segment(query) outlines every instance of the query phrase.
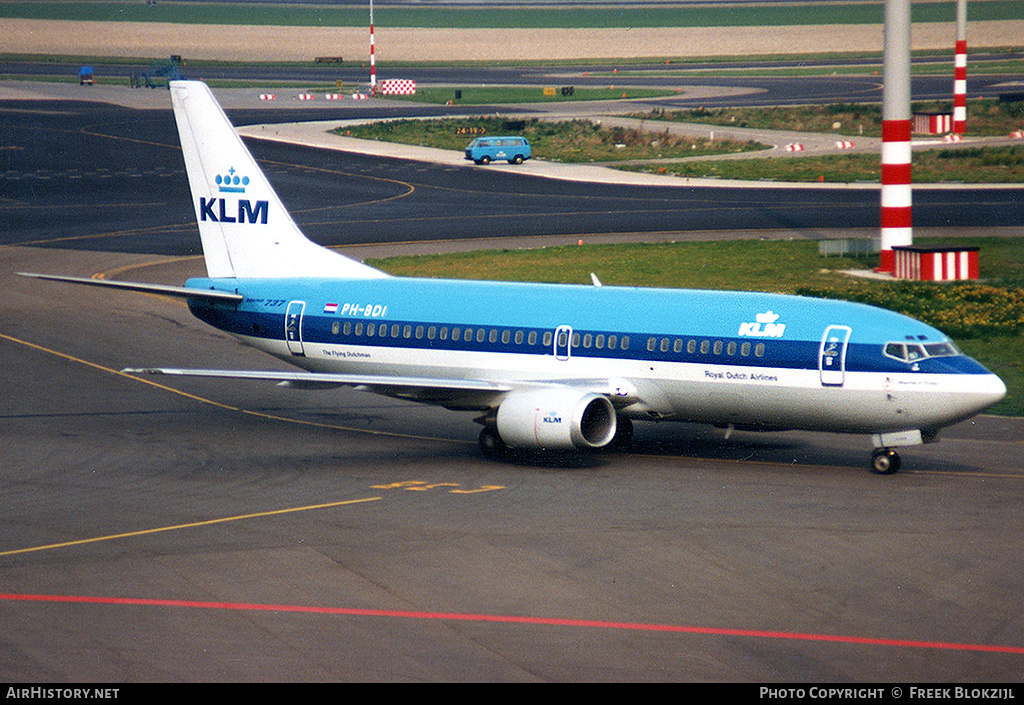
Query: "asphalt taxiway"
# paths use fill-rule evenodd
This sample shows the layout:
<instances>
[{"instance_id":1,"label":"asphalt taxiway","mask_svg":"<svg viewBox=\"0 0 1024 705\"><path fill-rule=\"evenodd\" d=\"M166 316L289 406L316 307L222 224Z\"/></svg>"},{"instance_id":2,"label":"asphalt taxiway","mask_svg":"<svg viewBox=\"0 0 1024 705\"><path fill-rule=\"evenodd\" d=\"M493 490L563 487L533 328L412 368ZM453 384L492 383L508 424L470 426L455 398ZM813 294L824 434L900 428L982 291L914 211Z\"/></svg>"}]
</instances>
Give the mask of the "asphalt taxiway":
<instances>
[{"instance_id":1,"label":"asphalt taxiway","mask_svg":"<svg viewBox=\"0 0 1024 705\"><path fill-rule=\"evenodd\" d=\"M112 210L124 216L123 243L175 210L163 205L179 199L186 214L170 224L186 238L188 201L180 175L69 175L66 181L85 184L65 192L64 210L25 216L13 197L4 205L54 240L0 247L0 348L3 352L0 475L0 618L5 626L0 676L7 682L282 681L756 681L769 682L908 681L1017 682L1024 664L1024 580L1017 562L1024 534L1021 420L984 416L948 430L940 443L906 450L901 474L883 478L866 471L869 443L865 438L812 434L731 434L704 427L640 424L631 453L494 463L479 456L471 416L350 391L295 391L257 383L139 378L119 373L126 365L267 368L274 362L193 319L180 301L23 279L13 272L33 271L175 283L203 269L197 254L175 244L172 252L81 244L54 236L62 228L82 239ZM119 198L144 182L156 213L108 204L96 184L116 183ZM46 185L38 173L17 192L18 199ZM282 183L308 183L288 169L280 171ZM158 143L151 132L132 139Z\"/></svg>"}]
</instances>

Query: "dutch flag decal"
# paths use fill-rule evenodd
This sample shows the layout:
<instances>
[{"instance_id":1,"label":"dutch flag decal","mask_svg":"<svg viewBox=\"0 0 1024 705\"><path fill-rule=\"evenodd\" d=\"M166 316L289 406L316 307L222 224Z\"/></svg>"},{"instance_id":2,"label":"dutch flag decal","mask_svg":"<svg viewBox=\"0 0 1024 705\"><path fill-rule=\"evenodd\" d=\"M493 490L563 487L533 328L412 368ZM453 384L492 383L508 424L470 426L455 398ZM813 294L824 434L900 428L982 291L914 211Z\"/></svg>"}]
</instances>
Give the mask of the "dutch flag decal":
<instances>
[{"instance_id":1,"label":"dutch flag decal","mask_svg":"<svg viewBox=\"0 0 1024 705\"><path fill-rule=\"evenodd\" d=\"M335 303L326 303L323 312L332 314L337 312L339 304Z\"/></svg>"}]
</instances>

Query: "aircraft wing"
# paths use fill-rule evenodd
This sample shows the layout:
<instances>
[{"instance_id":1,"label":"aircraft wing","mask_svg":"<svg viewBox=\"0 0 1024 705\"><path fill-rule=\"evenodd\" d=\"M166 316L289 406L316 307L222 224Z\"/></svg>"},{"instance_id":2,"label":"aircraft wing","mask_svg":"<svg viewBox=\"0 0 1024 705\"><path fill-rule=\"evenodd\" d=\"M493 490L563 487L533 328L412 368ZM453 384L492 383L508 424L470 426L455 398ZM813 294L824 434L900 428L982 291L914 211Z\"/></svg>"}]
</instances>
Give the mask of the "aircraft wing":
<instances>
[{"instance_id":1,"label":"aircraft wing","mask_svg":"<svg viewBox=\"0 0 1024 705\"><path fill-rule=\"evenodd\" d=\"M451 408L467 408L478 409L490 406L494 398L512 390L512 385L481 380L442 379L393 376L306 372L302 371L262 371L162 368L127 368L121 371L127 374L142 374L256 380L275 382L279 385L300 389L325 389L348 386L365 391L422 402L438 404Z\"/></svg>"},{"instance_id":2,"label":"aircraft wing","mask_svg":"<svg viewBox=\"0 0 1024 705\"><path fill-rule=\"evenodd\" d=\"M179 368L126 368L121 371L127 374L161 375L253 380L275 382L279 385L299 389L327 389L345 386L393 397L440 405L452 409L485 409L497 405L505 394L515 389L549 387L567 387L580 388L608 396L618 408L636 401L636 388L624 379L564 380L522 380L514 382L496 382L487 380L430 378L332 373L319 373L302 371L189 369Z\"/></svg>"}]
</instances>

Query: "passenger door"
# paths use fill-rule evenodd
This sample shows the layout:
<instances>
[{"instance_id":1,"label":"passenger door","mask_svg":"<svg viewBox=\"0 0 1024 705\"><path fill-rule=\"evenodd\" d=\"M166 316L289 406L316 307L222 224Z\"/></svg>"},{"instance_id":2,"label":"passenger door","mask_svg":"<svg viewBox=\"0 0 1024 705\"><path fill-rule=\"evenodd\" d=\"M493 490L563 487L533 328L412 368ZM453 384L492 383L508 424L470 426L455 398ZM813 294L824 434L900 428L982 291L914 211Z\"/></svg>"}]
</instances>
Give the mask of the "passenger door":
<instances>
[{"instance_id":1,"label":"passenger door","mask_svg":"<svg viewBox=\"0 0 1024 705\"><path fill-rule=\"evenodd\" d=\"M568 360L571 354L572 339L573 333L571 326L563 325L556 328L554 335L553 346L553 352L557 360Z\"/></svg>"},{"instance_id":2,"label":"passenger door","mask_svg":"<svg viewBox=\"0 0 1024 705\"><path fill-rule=\"evenodd\" d=\"M284 325L285 337L289 351L296 356L304 356L304 349L302 341L302 322L305 305L304 301L291 301L287 307Z\"/></svg>"},{"instance_id":3,"label":"passenger door","mask_svg":"<svg viewBox=\"0 0 1024 705\"><path fill-rule=\"evenodd\" d=\"M819 349L818 362L821 385L826 386L842 386L845 382L845 367L848 344L852 329L843 325L832 325L827 327L822 337Z\"/></svg>"}]
</instances>

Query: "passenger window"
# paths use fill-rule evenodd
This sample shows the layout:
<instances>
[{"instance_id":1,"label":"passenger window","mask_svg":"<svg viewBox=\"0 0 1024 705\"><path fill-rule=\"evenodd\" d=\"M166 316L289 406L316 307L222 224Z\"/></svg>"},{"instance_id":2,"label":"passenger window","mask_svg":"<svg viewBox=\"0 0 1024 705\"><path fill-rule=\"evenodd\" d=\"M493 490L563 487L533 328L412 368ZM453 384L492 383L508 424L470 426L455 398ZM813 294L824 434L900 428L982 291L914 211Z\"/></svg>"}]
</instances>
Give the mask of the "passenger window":
<instances>
[{"instance_id":1,"label":"passenger window","mask_svg":"<svg viewBox=\"0 0 1024 705\"><path fill-rule=\"evenodd\" d=\"M346 336L350 335L352 330L352 322L348 321L344 323L343 331Z\"/></svg>"},{"instance_id":2,"label":"passenger window","mask_svg":"<svg viewBox=\"0 0 1024 705\"><path fill-rule=\"evenodd\" d=\"M355 335L358 336L362 336L363 332L363 323L359 322L355 324Z\"/></svg>"},{"instance_id":3,"label":"passenger window","mask_svg":"<svg viewBox=\"0 0 1024 705\"><path fill-rule=\"evenodd\" d=\"M729 342L727 346L727 355L732 356L736 354L737 348L737 344L734 342Z\"/></svg>"},{"instance_id":4,"label":"passenger window","mask_svg":"<svg viewBox=\"0 0 1024 705\"><path fill-rule=\"evenodd\" d=\"M393 324L391 327L391 337L398 338L399 336L400 326L397 324Z\"/></svg>"},{"instance_id":5,"label":"passenger window","mask_svg":"<svg viewBox=\"0 0 1024 705\"><path fill-rule=\"evenodd\" d=\"M608 348L615 350L617 343L617 336L613 334L608 336Z\"/></svg>"},{"instance_id":6,"label":"passenger window","mask_svg":"<svg viewBox=\"0 0 1024 705\"><path fill-rule=\"evenodd\" d=\"M488 341L492 344L497 342L498 337L498 333L496 329L491 329L488 336Z\"/></svg>"},{"instance_id":7,"label":"passenger window","mask_svg":"<svg viewBox=\"0 0 1024 705\"><path fill-rule=\"evenodd\" d=\"M695 340L691 339L687 341L687 353L692 354L696 352L697 345Z\"/></svg>"},{"instance_id":8,"label":"passenger window","mask_svg":"<svg viewBox=\"0 0 1024 705\"><path fill-rule=\"evenodd\" d=\"M421 325L416 327L415 335L416 339L422 339L424 335L424 327Z\"/></svg>"},{"instance_id":9,"label":"passenger window","mask_svg":"<svg viewBox=\"0 0 1024 705\"><path fill-rule=\"evenodd\" d=\"M741 356L749 356L751 351L751 344L748 342L744 342L741 346L740 351Z\"/></svg>"},{"instance_id":10,"label":"passenger window","mask_svg":"<svg viewBox=\"0 0 1024 705\"><path fill-rule=\"evenodd\" d=\"M675 339L673 346L673 353L681 353L683 348L683 341L680 339Z\"/></svg>"},{"instance_id":11,"label":"passenger window","mask_svg":"<svg viewBox=\"0 0 1024 705\"><path fill-rule=\"evenodd\" d=\"M486 331L482 328L478 328L476 334L476 342L480 343L484 342L486 335Z\"/></svg>"},{"instance_id":12,"label":"passenger window","mask_svg":"<svg viewBox=\"0 0 1024 705\"><path fill-rule=\"evenodd\" d=\"M551 346L552 342L552 334L550 331L546 331L543 336L542 342L543 346L547 347Z\"/></svg>"},{"instance_id":13,"label":"passenger window","mask_svg":"<svg viewBox=\"0 0 1024 705\"><path fill-rule=\"evenodd\" d=\"M598 334L595 338L595 347L598 349L603 349L604 345L605 336L602 334Z\"/></svg>"},{"instance_id":14,"label":"passenger window","mask_svg":"<svg viewBox=\"0 0 1024 705\"><path fill-rule=\"evenodd\" d=\"M629 350L630 340L629 336L622 336L621 341L621 350Z\"/></svg>"},{"instance_id":15,"label":"passenger window","mask_svg":"<svg viewBox=\"0 0 1024 705\"><path fill-rule=\"evenodd\" d=\"M372 336L374 335L376 331L376 327L374 323L370 323L369 325L368 323L366 330L367 330L367 334L368 336Z\"/></svg>"},{"instance_id":16,"label":"passenger window","mask_svg":"<svg viewBox=\"0 0 1024 705\"><path fill-rule=\"evenodd\" d=\"M711 348L710 341L706 340L702 340L700 346L700 350L701 354L705 355L709 353Z\"/></svg>"},{"instance_id":17,"label":"passenger window","mask_svg":"<svg viewBox=\"0 0 1024 705\"><path fill-rule=\"evenodd\" d=\"M537 335L536 331L530 331L527 337L527 341L528 345L535 345L537 340Z\"/></svg>"},{"instance_id":18,"label":"passenger window","mask_svg":"<svg viewBox=\"0 0 1024 705\"><path fill-rule=\"evenodd\" d=\"M762 343L758 343L755 348L755 357L763 357L765 353L765 345Z\"/></svg>"},{"instance_id":19,"label":"passenger window","mask_svg":"<svg viewBox=\"0 0 1024 705\"><path fill-rule=\"evenodd\" d=\"M668 338L662 338L660 345L660 352L668 352L670 342Z\"/></svg>"},{"instance_id":20,"label":"passenger window","mask_svg":"<svg viewBox=\"0 0 1024 705\"><path fill-rule=\"evenodd\" d=\"M647 347L648 351L654 351L656 347L656 340L654 337L650 337L647 343Z\"/></svg>"},{"instance_id":21,"label":"passenger window","mask_svg":"<svg viewBox=\"0 0 1024 705\"><path fill-rule=\"evenodd\" d=\"M338 321L334 321L331 329L333 334L336 335L339 333L340 328L340 324Z\"/></svg>"},{"instance_id":22,"label":"passenger window","mask_svg":"<svg viewBox=\"0 0 1024 705\"><path fill-rule=\"evenodd\" d=\"M588 333L583 336L583 348L591 348L593 341L593 335Z\"/></svg>"}]
</instances>

